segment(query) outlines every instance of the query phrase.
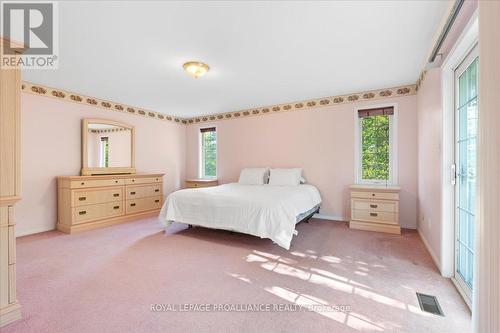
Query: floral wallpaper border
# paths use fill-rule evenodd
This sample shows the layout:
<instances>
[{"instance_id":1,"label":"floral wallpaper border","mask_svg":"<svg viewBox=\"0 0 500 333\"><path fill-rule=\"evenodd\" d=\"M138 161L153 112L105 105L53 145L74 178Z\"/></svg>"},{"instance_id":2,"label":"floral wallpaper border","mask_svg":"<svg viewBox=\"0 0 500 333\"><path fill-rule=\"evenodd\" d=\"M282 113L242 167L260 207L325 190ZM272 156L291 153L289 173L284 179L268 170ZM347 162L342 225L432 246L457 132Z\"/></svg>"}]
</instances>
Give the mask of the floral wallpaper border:
<instances>
[{"instance_id":1,"label":"floral wallpaper border","mask_svg":"<svg viewBox=\"0 0 500 333\"><path fill-rule=\"evenodd\" d=\"M424 74L419 79L417 84L401 86L363 92L299 101L237 111L187 118L183 118L164 114L128 105L100 99L45 86L24 81L21 88L23 92L49 97L111 110L142 116L147 118L173 122L187 125L213 121L235 119L253 116L265 115L274 113L308 109L311 110L322 107L351 103L411 95L415 95L419 86L423 79Z\"/></svg>"}]
</instances>

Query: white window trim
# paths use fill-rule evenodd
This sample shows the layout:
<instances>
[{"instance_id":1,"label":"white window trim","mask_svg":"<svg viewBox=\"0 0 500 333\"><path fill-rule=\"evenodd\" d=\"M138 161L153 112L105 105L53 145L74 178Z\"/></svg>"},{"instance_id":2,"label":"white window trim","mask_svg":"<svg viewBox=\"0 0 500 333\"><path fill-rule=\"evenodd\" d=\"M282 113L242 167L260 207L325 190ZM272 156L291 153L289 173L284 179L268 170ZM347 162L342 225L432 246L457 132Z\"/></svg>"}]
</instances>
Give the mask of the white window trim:
<instances>
[{"instance_id":1,"label":"white window trim","mask_svg":"<svg viewBox=\"0 0 500 333\"><path fill-rule=\"evenodd\" d=\"M219 154L218 149L219 145L218 138L217 126L204 126L197 129L198 133L198 147L199 145L198 154L198 174L200 179L217 179L218 175L219 167ZM204 154L203 147L202 134L201 129L206 128L213 128L211 127L215 128L216 138L216 175L212 177L212 176L209 177L204 175Z\"/></svg>"},{"instance_id":2,"label":"white window trim","mask_svg":"<svg viewBox=\"0 0 500 333\"><path fill-rule=\"evenodd\" d=\"M355 139L354 137L355 147L355 183L365 185L398 185L398 107L398 103L388 103L386 104L368 105L356 107L354 110L354 131ZM366 180L362 179L361 152L361 142L360 137L361 133L360 128L360 123L357 111L374 108L382 108L385 107L393 107L394 113L390 122L389 133L389 142L390 146L389 161L390 162L389 169L389 181L371 180Z\"/></svg>"}]
</instances>

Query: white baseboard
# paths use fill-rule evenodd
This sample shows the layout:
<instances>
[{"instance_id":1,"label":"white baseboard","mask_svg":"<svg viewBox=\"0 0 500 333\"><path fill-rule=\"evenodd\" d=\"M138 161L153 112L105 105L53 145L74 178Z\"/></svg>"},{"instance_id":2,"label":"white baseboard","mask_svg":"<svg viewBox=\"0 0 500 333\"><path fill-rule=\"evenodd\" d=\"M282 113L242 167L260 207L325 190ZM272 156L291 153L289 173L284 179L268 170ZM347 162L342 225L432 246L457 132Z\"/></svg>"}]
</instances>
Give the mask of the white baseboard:
<instances>
[{"instance_id":1,"label":"white baseboard","mask_svg":"<svg viewBox=\"0 0 500 333\"><path fill-rule=\"evenodd\" d=\"M418 233L431 257L436 265L440 273L442 274L441 268L441 264L434 252L432 248L428 242L420 228L417 228Z\"/></svg>"},{"instance_id":2,"label":"white baseboard","mask_svg":"<svg viewBox=\"0 0 500 333\"><path fill-rule=\"evenodd\" d=\"M345 222L349 220L348 218L337 216L328 215L320 214L314 214L313 218L315 218L327 220L342 222Z\"/></svg>"},{"instance_id":3,"label":"white baseboard","mask_svg":"<svg viewBox=\"0 0 500 333\"><path fill-rule=\"evenodd\" d=\"M55 226L42 226L44 227L33 228L28 230L20 231L20 232L18 231L19 229L16 230L16 237L20 237L34 234L43 232L55 230Z\"/></svg>"}]
</instances>

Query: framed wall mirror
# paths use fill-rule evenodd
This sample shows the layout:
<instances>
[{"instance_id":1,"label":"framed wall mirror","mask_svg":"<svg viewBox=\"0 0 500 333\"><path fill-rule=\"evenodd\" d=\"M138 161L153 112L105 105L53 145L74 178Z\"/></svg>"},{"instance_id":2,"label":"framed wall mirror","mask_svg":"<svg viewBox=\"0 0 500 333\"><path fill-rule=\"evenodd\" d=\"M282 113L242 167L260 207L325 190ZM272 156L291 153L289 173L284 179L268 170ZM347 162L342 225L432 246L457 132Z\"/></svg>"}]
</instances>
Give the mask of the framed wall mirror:
<instances>
[{"instance_id":1,"label":"framed wall mirror","mask_svg":"<svg viewBox=\"0 0 500 333\"><path fill-rule=\"evenodd\" d=\"M96 119L83 119L82 124L82 166L81 175L125 174L135 173L135 131L134 126L110 120Z\"/></svg>"}]
</instances>

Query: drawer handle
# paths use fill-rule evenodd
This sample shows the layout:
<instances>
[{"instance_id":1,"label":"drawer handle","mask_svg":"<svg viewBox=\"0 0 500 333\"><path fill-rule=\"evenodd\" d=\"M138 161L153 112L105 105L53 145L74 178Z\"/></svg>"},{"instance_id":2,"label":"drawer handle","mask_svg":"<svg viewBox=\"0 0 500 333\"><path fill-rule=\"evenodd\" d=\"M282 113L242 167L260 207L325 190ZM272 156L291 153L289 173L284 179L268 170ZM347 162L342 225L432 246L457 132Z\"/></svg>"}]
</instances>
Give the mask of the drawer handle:
<instances>
[{"instance_id":1,"label":"drawer handle","mask_svg":"<svg viewBox=\"0 0 500 333\"><path fill-rule=\"evenodd\" d=\"M156 178L156 182L157 181L160 179Z\"/></svg>"},{"instance_id":2,"label":"drawer handle","mask_svg":"<svg viewBox=\"0 0 500 333\"><path fill-rule=\"evenodd\" d=\"M116 181L115 179L115 183L118 183L117 179Z\"/></svg>"},{"instance_id":3,"label":"drawer handle","mask_svg":"<svg viewBox=\"0 0 500 333\"><path fill-rule=\"evenodd\" d=\"M83 182L81 182L81 185L85 185L85 183Z\"/></svg>"},{"instance_id":4,"label":"drawer handle","mask_svg":"<svg viewBox=\"0 0 500 333\"><path fill-rule=\"evenodd\" d=\"M117 193L113 194L114 197L118 197L119 195L119 193Z\"/></svg>"},{"instance_id":5,"label":"drawer handle","mask_svg":"<svg viewBox=\"0 0 500 333\"><path fill-rule=\"evenodd\" d=\"M130 206L133 207L137 205L135 203L131 203Z\"/></svg>"},{"instance_id":6,"label":"drawer handle","mask_svg":"<svg viewBox=\"0 0 500 333\"><path fill-rule=\"evenodd\" d=\"M372 196L375 196L375 193L372 193Z\"/></svg>"},{"instance_id":7,"label":"drawer handle","mask_svg":"<svg viewBox=\"0 0 500 333\"><path fill-rule=\"evenodd\" d=\"M132 182L135 182L135 179L132 179Z\"/></svg>"},{"instance_id":8,"label":"drawer handle","mask_svg":"<svg viewBox=\"0 0 500 333\"><path fill-rule=\"evenodd\" d=\"M119 209L121 207L119 206L114 206L113 209Z\"/></svg>"},{"instance_id":9,"label":"drawer handle","mask_svg":"<svg viewBox=\"0 0 500 333\"><path fill-rule=\"evenodd\" d=\"M161 200L158 199L154 201L156 202L154 203L157 203Z\"/></svg>"},{"instance_id":10,"label":"drawer handle","mask_svg":"<svg viewBox=\"0 0 500 333\"><path fill-rule=\"evenodd\" d=\"M155 192L159 192L159 189L155 189Z\"/></svg>"},{"instance_id":11,"label":"drawer handle","mask_svg":"<svg viewBox=\"0 0 500 333\"><path fill-rule=\"evenodd\" d=\"M376 208L379 206L375 204L370 204L370 207L372 208Z\"/></svg>"},{"instance_id":12,"label":"drawer handle","mask_svg":"<svg viewBox=\"0 0 500 333\"><path fill-rule=\"evenodd\" d=\"M79 215L85 215L86 213L86 211L81 211L80 210Z\"/></svg>"},{"instance_id":13,"label":"drawer handle","mask_svg":"<svg viewBox=\"0 0 500 333\"><path fill-rule=\"evenodd\" d=\"M86 197L79 197L79 201L85 201L86 199Z\"/></svg>"},{"instance_id":14,"label":"drawer handle","mask_svg":"<svg viewBox=\"0 0 500 333\"><path fill-rule=\"evenodd\" d=\"M129 193L132 195L135 195L137 193L134 191Z\"/></svg>"},{"instance_id":15,"label":"drawer handle","mask_svg":"<svg viewBox=\"0 0 500 333\"><path fill-rule=\"evenodd\" d=\"M193 185L196 187L199 185L196 183Z\"/></svg>"},{"instance_id":16,"label":"drawer handle","mask_svg":"<svg viewBox=\"0 0 500 333\"><path fill-rule=\"evenodd\" d=\"M370 217L371 216L375 217L379 215L376 213L370 213Z\"/></svg>"}]
</instances>

